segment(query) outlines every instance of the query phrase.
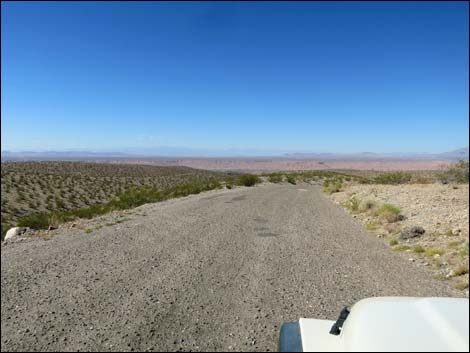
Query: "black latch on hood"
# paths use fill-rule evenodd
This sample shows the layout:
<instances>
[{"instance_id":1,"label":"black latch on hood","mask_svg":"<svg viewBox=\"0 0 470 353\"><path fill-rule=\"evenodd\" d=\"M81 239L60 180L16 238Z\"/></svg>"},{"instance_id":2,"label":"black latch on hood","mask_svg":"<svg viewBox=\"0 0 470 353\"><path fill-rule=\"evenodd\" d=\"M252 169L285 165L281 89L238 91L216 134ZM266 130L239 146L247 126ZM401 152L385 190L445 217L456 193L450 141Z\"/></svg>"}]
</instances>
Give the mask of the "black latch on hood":
<instances>
[{"instance_id":1,"label":"black latch on hood","mask_svg":"<svg viewBox=\"0 0 470 353\"><path fill-rule=\"evenodd\" d=\"M337 320L333 325L331 328L329 333L333 335L339 335L341 332L342 327L345 321L350 313L350 311L348 307L344 307L346 308L343 308Z\"/></svg>"}]
</instances>

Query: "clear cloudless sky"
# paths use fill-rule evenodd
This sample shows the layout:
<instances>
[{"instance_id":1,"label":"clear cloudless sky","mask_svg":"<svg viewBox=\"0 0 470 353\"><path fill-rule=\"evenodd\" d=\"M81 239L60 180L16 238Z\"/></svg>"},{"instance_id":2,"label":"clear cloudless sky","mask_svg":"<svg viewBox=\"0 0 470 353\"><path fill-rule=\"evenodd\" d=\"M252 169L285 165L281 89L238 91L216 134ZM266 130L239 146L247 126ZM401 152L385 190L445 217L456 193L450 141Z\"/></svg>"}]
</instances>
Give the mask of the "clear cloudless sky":
<instances>
[{"instance_id":1,"label":"clear cloudless sky","mask_svg":"<svg viewBox=\"0 0 470 353\"><path fill-rule=\"evenodd\" d=\"M121 151L131 148L152 148L160 146L177 146L218 150L241 149L311 152L441 152L468 146L469 110L469 7L468 2L325 2L225 3L79 2L1 2L1 150L106 150Z\"/></svg>"}]
</instances>

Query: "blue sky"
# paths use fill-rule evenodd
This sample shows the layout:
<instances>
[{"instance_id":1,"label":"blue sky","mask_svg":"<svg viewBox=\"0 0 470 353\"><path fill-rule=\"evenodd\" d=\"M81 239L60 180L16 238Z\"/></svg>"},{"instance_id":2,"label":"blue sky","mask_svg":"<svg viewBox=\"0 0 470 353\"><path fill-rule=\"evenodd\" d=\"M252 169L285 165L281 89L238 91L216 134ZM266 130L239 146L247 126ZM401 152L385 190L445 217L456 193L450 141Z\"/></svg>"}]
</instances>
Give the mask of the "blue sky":
<instances>
[{"instance_id":1,"label":"blue sky","mask_svg":"<svg viewBox=\"0 0 470 353\"><path fill-rule=\"evenodd\" d=\"M30 3L2 2L1 47L1 124L2 150L150 150L159 146L176 146L217 151L235 149L264 151L359 152L443 152L468 145L469 86L468 3L461 2L402 3L398 2L366 3L194 3L107 2L103 3L73 2Z\"/></svg>"}]
</instances>

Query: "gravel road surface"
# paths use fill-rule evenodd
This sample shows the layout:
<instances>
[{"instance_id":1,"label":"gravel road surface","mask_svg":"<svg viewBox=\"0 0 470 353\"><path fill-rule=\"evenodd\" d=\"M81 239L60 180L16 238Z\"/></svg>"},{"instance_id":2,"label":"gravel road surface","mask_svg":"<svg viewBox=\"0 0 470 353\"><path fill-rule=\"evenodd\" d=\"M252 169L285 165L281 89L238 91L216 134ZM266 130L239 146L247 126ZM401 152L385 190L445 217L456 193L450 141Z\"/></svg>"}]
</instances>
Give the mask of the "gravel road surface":
<instances>
[{"instance_id":1,"label":"gravel road surface","mask_svg":"<svg viewBox=\"0 0 470 353\"><path fill-rule=\"evenodd\" d=\"M1 351L41 350L92 351L135 350L143 351L212 350L276 351L280 324L303 317L335 319L342 307L365 297L402 295L413 296L454 296L458 294L432 278L428 270L410 265L406 256L394 252L324 196L318 186L306 185L271 185L212 192L140 207L124 222L87 233L77 228L62 230L50 240L12 241L1 246Z\"/></svg>"}]
</instances>

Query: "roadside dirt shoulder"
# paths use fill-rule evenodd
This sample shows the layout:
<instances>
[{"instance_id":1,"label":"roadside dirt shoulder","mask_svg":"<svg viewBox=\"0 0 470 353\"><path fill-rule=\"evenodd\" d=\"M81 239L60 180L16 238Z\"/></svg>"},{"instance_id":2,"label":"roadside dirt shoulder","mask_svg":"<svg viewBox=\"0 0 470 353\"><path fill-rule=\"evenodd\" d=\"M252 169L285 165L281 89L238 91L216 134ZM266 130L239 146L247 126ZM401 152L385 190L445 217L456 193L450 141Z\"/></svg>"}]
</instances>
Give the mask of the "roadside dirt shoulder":
<instances>
[{"instance_id":1,"label":"roadside dirt shoulder","mask_svg":"<svg viewBox=\"0 0 470 353\"><path fill-rule=\"evenodd\" d=\"M405 253L409 257L410 263L420 266L431 266L437 279L445 281L451 286L468 292L469 207L469 185L415 184L406 184L404 185L352 185L344 187L342 191L335 193L330 196L335 203L340 204L364 224L370 232L385 240L393 250ZM382 217L381 211L385 203L398 213L398 217L389 219ZM423 234L419 234L421 230L425 230Z\"/></svg>"}]
</instances>

